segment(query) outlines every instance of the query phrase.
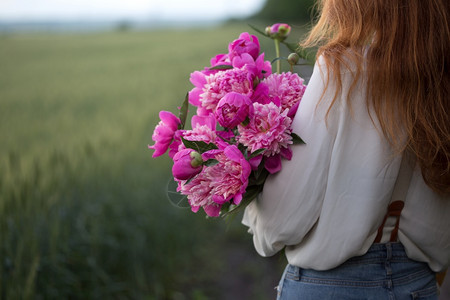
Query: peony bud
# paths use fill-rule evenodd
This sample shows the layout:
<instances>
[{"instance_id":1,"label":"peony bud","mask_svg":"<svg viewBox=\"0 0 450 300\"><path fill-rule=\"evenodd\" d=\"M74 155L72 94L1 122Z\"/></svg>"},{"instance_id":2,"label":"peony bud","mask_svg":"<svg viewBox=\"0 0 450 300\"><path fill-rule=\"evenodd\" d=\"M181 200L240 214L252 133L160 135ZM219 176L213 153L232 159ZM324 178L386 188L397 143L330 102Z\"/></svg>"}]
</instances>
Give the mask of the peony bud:
<instances>
[{"instance_id":1,"label":"peony bud","mask_svg":"<svg viewBox=\"0 0 450 300\"><path fill-rule=\"evenodd\" d=\"M286 24L283 24L279 26L278 33L281 37L287 37L289 34L291 30L291 27L290 26Z\"/></svg>"},{"instance_id":2,"label":"peony bud","mask_svg":"<svg viewBox=\"0 0 450 300\"><path fill-rule=\"evenodd\" d=\"M285 40L290 33L291 29L291 28L288 24L282 23L277 23L266 28L266 34L269 30L269 34L272 38L277 39L281 41Z\"/></svg>"},{"instance_id":3,"label":"peony bud","mask_svg":"<svg viewBox=\"0 0 450 300\"><path fill-rule=\"evenodd\" d=\"M195 168L201 166L203 164L203 160L201 154L195 151L191 151L193 152L190 152L190 156L192 160L191 161L191 166Z\"/></svg>"},{"instance_id":4,"label":"peony bud","mask_svg":"<svg viewBox=\"0 0 450 300\"><path fill-rule=\"evenodd\" d=\"M189 149L184 149L176 153L173 158L174 164L172 168L172 172L174 177L179 180L189 180L202 171L202 167L203 161L200 153L192 149L188 148Z\"/></svg>"},{"instance_id":5,"label":"peony bud","mask_svg":"<svg viewBox=\"0 0 450 300\"><path fill-rule=\"evenodd\" d=\"M300 58L298 54L296 53L291 53L288 57L288 61L291 66L296 65L298 62Z\"/></svg>"},{"instance_id":6,"label":"peony bud","mask_svg":"<svg viewBox=\"0 0 450 300\"><path fill-rule=\"evenodd\" d=\"M219 102L216 109L215 114L216 118L220 125L226 128L233 128L244 121L252 112L252 102L250 98L242 94L235 92L230 92L223 97Z\"/></svg>"},{"instance_id":7,"label":"peony bud","mask_svg":"<svg viewBox=\"0 0 450 300\"><path fill-rule=\"evenodd\" d=\"M239 38L230 43L228 47L229 51L229 60L232 61L236 56L240 56L245 53L247 53L251 56L256 60L259 56L260 48L259 41L257 37L246 32L240 34Z\"/></svg>"}]
</instances>

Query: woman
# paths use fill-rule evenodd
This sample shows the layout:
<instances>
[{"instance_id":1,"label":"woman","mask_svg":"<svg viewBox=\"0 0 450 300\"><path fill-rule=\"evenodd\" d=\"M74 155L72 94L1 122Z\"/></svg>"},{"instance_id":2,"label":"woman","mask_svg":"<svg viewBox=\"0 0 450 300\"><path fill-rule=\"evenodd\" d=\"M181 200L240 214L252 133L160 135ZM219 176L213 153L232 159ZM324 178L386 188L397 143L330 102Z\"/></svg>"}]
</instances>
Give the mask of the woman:
<instances>
[{"instance_id":1,"label":"woman","mask_svg":"<svg viewBox=\"0 0 450 300\"><path fill-rule=\"evenodd\" d=\"M281 173L268 178L261 196L246 208L243 221L253 235L255 248L262 256L271 256L284 248L288 263L278 289L279 299L437 299L435 273L445 269L450 263L450 94L450 28L449 0L322 0L319 4L321 16L303 46L320 45L316 66L294 121L294 130L307 144L293 147L293 160L284 163Z\"/></svg>"}]
</instances>

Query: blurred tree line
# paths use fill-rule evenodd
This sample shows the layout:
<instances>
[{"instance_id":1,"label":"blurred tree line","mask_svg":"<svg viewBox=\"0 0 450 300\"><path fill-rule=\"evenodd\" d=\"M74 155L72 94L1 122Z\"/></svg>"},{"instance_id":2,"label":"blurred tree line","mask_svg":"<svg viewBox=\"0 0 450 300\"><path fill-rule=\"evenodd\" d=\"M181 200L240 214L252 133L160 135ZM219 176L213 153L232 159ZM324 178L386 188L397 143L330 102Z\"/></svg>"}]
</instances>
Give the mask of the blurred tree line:
<instances>
[{"instance_id":1,"label":"blurred tree line","mask_svg":"<svg viewBox=\"0 0 450 300\"><path fill-rule=\"evenodd\" d=\"M267 0L261 11L254 15L253 18L262 20L266 21L281 22L292 22L296 23L301 22L309 22L313 18L314 12L313 7L316 1L314 0Z\"/></svg>"}]
</instances>

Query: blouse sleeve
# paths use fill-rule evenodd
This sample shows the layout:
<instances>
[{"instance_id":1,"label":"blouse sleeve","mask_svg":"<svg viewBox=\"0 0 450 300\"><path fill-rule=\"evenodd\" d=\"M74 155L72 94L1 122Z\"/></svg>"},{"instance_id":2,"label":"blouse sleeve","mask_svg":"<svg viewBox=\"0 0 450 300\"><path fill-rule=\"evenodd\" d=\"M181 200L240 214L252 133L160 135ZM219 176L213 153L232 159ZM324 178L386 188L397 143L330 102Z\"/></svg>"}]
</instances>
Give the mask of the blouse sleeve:
<instances>
[{"instance_id":1,"label":"blouse sleeve","mask_svg":"<svg viewBox=\"0 0 450 300\"><path fill-rule=\"evenodd\" d=\"M284 160L281 171L267 179L262 193L245 210L242 223L249 227L249 232L253 234L253 242L258 253L263 256L272 256L286 246L299 244L318 220L327 187L328 174L335 140L338 133L339 122L342 112L341 101L337 100L327 115L327 111L336 91L332 80L325 90L325 83L327 79L326 67L318 61L316 65L309 83L299 107L297 114L293 121L293 131L303 139L306 144L292 146L293 158L289 161Z\"/></svg>"}]
</instances>

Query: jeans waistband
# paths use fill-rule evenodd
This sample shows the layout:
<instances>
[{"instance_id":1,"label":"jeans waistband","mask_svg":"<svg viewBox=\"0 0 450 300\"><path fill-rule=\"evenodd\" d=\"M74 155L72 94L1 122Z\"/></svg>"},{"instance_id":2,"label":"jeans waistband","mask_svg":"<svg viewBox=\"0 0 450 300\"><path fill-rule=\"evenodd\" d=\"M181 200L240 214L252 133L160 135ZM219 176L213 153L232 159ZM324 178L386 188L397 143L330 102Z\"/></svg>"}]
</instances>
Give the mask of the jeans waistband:
<instances>
[{"instance_id":1,"label":"jeans waistband","mask_svg":"<svg viewBox=\"0 0 450 300\"><path fill-rule=\"evenodd\" d=\"M401 243L398 242L378 243L372 245L364 255L351 258L344 263L348 264L357 263L359 264L364 263L373 263L390 261L393 262L406 262L411 261L407 255L404 247Z\"/></svg>"},{"instance_id":2,"label":"jeans waistband","mask_svg":"<svg viewBox=\"0 0 450 300\"><path fill-rule=\"evenodd\" d=\"M357 257L353 257L337 267L329 270L318 271L311 269L306 269L288 264L285 272L286 278L298 281L321 284L332 285L347 285L355 287L382 287L390 289L395 286L405 285L417 280L424 280L433 284L435 275L426 263L414 261L408 258L403 245L397 242L391 242L384 244L373 244L365 255Z\"/></svg>"}]
</instances>

